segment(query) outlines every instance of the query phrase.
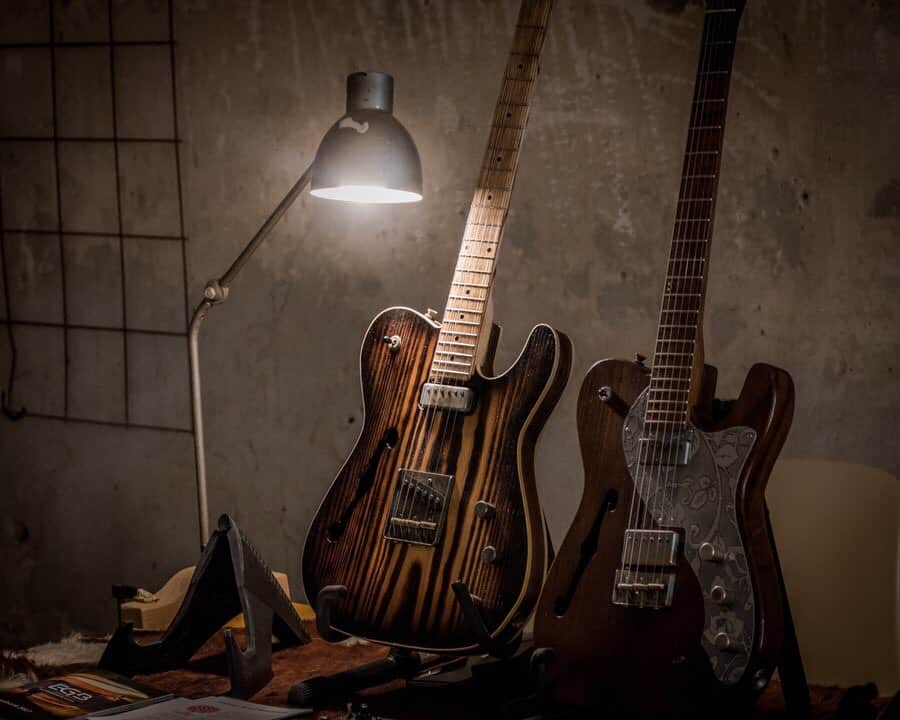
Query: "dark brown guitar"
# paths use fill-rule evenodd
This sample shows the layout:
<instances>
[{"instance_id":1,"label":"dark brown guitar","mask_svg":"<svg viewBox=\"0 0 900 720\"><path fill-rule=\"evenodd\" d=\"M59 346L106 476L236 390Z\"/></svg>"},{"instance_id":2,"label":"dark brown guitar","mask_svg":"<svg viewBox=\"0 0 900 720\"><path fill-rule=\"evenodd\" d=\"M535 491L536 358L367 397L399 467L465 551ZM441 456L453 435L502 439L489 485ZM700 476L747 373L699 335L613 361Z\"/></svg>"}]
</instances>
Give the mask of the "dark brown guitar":
<instances>
[{"instance_id":1,"label":"dark brown guitar","mask_svg":"<svg viewBox=\"0 0 900 720\"><path fill-rule=\"evenodd\" d=\"M490 370L499 330L487 318L496 262L551 7L550 0L523 1L485 155L442 321L406 308L389 308L375 318L363 341L360 360L366 420L357 444L328 492L309 531L303 559L303 578L308 598L315 600L324 587L338 586L340 601L331 609L330 624L338 632L396 646L443 652L467 652L509 644L532 613L550 562L546 531L536 492L533 463L535 440L567 381L571 353L569 340L545 324L535 327L514 366L496 377Z\"/></svg>"},{"instance_id":2,"label":"dark brown guitar","mask_svg":"<svg viewBox=\"0 0 900 720\"><path fill-rule=\"evenodd\" d=\"M733 56L743 1L717 0L707 6L673 238L664 291L652 372L638 362L607 360L592 366L581 388L577 419L585 473L585 490L576 518L555 560L539 602L535 623L535 645L545 648L547 681L557 699L582 706L606 706L614 717L733 717L723 707L752 707L753 695L765 686L781 654L782 600L766 518L764 492L770 471L789 431L793 408L793 385L788 373L765 364L752 367L737 401L722 419L713 419L714 369L703 365L702 323L710 245Z\"/></svg>"}]
</instances>

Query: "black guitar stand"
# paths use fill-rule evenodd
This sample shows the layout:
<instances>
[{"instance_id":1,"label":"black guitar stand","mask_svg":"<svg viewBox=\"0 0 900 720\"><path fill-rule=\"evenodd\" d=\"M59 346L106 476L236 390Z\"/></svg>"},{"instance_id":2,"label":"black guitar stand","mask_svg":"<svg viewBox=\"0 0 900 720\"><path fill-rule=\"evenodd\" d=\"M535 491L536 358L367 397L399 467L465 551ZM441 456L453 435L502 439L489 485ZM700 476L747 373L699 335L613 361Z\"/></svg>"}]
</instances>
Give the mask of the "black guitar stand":
<instances>
[{"instance_id":1,"label":"black guitar stand","mask_svg":"<svg viewBox=\"0 0 900 720\"><path fill-rule=\"evenodd\" d=\"M766 511L766 524L774 556L783 604L784 640L782 657L778 665L782 693L788 716L793 719L808 720L812 717L812 710L809 690L784 579L770 518L767 506Z\"/></svg>"},{"instance_id":2,"label":"black guitar stand","mask_svg":"<svg viewBox=\"0 0 900 720\"><path fill-rule=\"evenodd\" d=\"M294 685L289 692L289 704L301 707L319 707L333 700L347 697L356 692L400 679L410 680L418 676L433 674L440 667L456 667L465 664L466 656L434 654L392 647L389 654L383 659L328 676L318 676ZM465 582L455 582L452 587L465 619L483 654L501 658L511 657L518 647L518 638L512 643L499 643L492 638ZM348 597L348 589L342 585L331 585L321 589L316 599L316 624L318 635L328 642L339 642L347 637L334 629L331 622L333 608Z\"/></svg>"},{"instance_id":3,"label":"black guitar stand","mask_svg":"<svg viewBox=\"0 0 900 720\"><path fill-rule=\"evenodd\" d=\"M153 673L184 667L205 642L236 614L243 613L247 635L246 650L241 650L230 629L225 631L225 645L231 696L246 699L253 695L272 678L272 634L284 645L306 644L310 639L294 607L259 554L228 515L223 515L202 554L184 599L174 619L159 641L143 644L135 643L132 624L121 624L111 638L100 661L99 667L128 676Z\"/></svg>"},{"instance_id":4,"label":"black guitar stand","mask_svg":"<svg viewBox=\"0 0 900 720\"><path fill-rule=\"evenodd\" d=\"M319 707L335 699L347 697L358 691L400 679L408 679L444 660L440 656L393 647L385 658L345 671L329 675L310 678L291 687L288 697L291 705L301 707ZM345 640L347 636L333 629L331 622L333 608L348 596L348 588L343 585L331 585L321 589L317 596L315 607L317 632L322 639L334 643Z\"/></svg>"},{"instance_id":5,"label":"black guitar stand","mask_svg":"<svg viewBox=\"0 0 900 720\"><path fill-rule=\"evenodd\" d=\"M461 581L456 581L451 586L467 625L474 636L483 654L502 659L510 657L514 655L519 646L521 635L517 635L515 639L511 642L493 638L489 632L482 616L477 607L475 599L470 592L467 584Z\"/></svg>"}]
</instances>

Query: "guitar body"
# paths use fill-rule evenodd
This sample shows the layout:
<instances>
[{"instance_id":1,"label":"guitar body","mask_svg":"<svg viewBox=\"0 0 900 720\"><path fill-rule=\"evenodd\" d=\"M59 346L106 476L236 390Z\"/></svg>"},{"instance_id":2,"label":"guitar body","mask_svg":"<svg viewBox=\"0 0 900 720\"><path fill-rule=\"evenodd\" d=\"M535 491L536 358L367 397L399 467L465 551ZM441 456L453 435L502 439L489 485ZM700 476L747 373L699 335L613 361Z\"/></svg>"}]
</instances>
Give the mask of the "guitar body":
<instances>
[{"instance_id":1,"label":"guitar body","mask_svg":"<svg viewBox=\"0 0 900 720\"><path fill-rule=\"evenodd\" d=\"M769 474L789 429L793 408L793 384L787 372L760 363L751 369L740 396L724 419L714 424L695 417L693 453L685 466L670 471L677 477L660 496L635 483L635 432L639 433L650 373L638 363L608 359L593 366L582 385L578 406L578 430L585 472L584 494L575 519L553 564L540 599L535 622L535 646L550 648L546 677L557 700L581 706L612 708L614 717L663 718L726 717L723 707L752 709L752 699L769 678L781 654L782 604L774 555L767 524L764 493ZM647 504L656 509L645 528L677 530L682 540L675 566L670 569L674 590L669 607L652 608L613 603L617 572L621 570L631 497L637 492L637 512L645 512ZM716 371L706 366L696 416L710 417ZM719 549L720 559L710 562L701 558L697 550L706 542ZM728 603L716 603L710 596L711 586L727 587ZM733 646L724 651L715 644L718 633L727 633Z\"/></svg>"},{"instance_id":2,"label":"guitar body","mask_svg":"<svg viewBox=\"0 0 900 720\"><path fill-rule=\"evenodd\" d=\"M419 402L440 333L440 326L422 314L406 308L389 308L374 318L360 350L365 419L357 444L327 494L309 530L303 558L303 581L311 602L324 586L344 585L348 594L332 611L331 626L341 633L395 646L458 653L478 650L478 639L464 618L450 584L464 581L492 639L513 638L533 611L549 563L547 533L538 503L534 474L534 446L539 431L562 392L570 368L571 352L569 340L546 325L536 326L512 368L495 378L478 372L465 385L474 392L474 407L468 412L426 409ZM486 518L475 511L479 500L494 508ZM394 348L384 339L398 337L400 343ZM484 550L493 547L495 556L485 560Z\"/></svg>"}]
</instances>

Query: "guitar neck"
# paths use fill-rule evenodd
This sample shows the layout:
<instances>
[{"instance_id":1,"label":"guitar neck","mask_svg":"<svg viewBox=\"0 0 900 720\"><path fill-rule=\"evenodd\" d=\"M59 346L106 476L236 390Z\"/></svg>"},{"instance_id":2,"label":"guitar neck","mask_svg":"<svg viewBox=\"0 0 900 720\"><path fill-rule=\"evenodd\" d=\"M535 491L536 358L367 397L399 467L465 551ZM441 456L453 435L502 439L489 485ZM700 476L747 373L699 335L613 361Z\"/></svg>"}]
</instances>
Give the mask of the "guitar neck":
<instances>
[{"instance_id":1,"label":"guitar neck","mask_svg":"<svg viewBox=\"0 0 900 720\"><path fill-rule=\"evenodd\" d=\"M432 360L430 375L434 382L465 382L473 376L495 274L497 256L507 216L530 105L553 0L523 0L518 17L513 45L505 68L500 94L494 113L488 142L468 216L448 299L445 308L437 349Z\"/></svg>"},{"instance_id":2,"label":"guitar neck","mask_svg":"<svg viewBox=\"0 0 900 720\"><path fill-rule=\"evenodd\" d=\"M645 426L654 431L676 431L684 428L688 422L693 390L702 370L702 318L705 301L710 247L720 170L728 98L736 38L744 0L708 0L692 105L672 242L662 303L649 390Z\"/></svg>"}]
</instances>

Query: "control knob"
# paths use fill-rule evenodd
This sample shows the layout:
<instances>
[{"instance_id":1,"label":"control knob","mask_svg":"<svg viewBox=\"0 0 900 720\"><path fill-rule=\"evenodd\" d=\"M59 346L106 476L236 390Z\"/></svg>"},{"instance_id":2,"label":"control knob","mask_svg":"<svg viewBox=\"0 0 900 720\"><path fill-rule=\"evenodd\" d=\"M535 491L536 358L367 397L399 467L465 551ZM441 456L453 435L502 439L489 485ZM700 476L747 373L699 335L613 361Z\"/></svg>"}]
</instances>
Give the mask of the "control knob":
<instances>
[{"instance_id":1,"label":"control knob","mask_svg":"<svg viewBox=\"0 0 900 720\"><path fill-rule=\"evenodd\" d=\"M499 559L499 555L497 550L493 545L489 545L484 547L481 553L481 557L484 562L490 564L494 564L498 563Z\"/></svg>"},{"instance_id":2,"label":"control knob","mask_svg":"<svg viewBox=\"0 0 900 720\"><path fill-rule=\"evenodd\" d=\"M492 517L496 514L496 506L493 504L484 500L479 500L475 505L475 512L478 517L482 519L488 519Z\"/></svg>"},{"instance_id":3,"label":"control knob","mask_svg":"<svg viewBox=\"0 0 900 720\"><path fill-rule=\"evenodd\" d=\"M698 552L700 559L707 562L721 562L723 558L722 554L716 546L709 542L705 542L700 545Z\"/></svg>"}]
</instances>

